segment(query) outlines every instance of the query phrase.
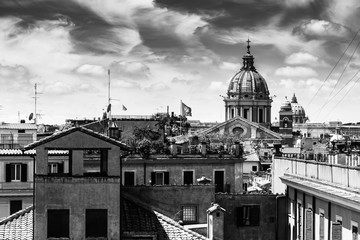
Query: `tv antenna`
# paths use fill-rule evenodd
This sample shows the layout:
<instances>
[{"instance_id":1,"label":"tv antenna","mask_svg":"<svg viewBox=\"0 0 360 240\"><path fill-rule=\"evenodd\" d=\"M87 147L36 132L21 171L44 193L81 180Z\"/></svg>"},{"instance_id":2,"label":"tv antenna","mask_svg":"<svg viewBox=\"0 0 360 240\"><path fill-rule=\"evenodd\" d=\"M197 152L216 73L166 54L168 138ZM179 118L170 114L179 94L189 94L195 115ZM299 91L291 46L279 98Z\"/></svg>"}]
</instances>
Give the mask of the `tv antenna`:
<instances>
[{"instance_id":1,"label":"tv antenna","mask_svg":"<svg viewBox=\"0 0 360 240\"><path fill-rule=\"evenodd\" d=\"M34 114L30 114L29 119L30 121L33 117L34 121L34 122L37 126L37 121L38 117L41 118L41 114L38 114L37 111L37 100L39 97L38 95L43 93L38 92L37 87L37 83L35 83L34 88L34 98L33 96L35 104Z\"/></svg>"}]
</instances>

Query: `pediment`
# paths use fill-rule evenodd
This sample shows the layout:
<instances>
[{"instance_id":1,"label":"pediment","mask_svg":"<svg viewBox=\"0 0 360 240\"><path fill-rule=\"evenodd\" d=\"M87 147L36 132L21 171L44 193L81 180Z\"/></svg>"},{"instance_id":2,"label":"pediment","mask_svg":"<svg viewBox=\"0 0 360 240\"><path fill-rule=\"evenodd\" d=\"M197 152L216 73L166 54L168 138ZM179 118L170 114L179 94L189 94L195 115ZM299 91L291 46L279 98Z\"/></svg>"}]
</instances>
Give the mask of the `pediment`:
<instances>
[{"instance_id":1,"label":"pediment","mask_svg":"<svg viewBox=\"0 0 360 240\"><path fill-rule=\"evenodd\" d=\"M267 139L281 139L280 135L263 126L258 123L252 122L244 118L238 116L228 120L212 127L201 132L201 134L208 134L233 135L238 136L244 139L254 139L258 138Z\"/></svg>"}]
</instances>

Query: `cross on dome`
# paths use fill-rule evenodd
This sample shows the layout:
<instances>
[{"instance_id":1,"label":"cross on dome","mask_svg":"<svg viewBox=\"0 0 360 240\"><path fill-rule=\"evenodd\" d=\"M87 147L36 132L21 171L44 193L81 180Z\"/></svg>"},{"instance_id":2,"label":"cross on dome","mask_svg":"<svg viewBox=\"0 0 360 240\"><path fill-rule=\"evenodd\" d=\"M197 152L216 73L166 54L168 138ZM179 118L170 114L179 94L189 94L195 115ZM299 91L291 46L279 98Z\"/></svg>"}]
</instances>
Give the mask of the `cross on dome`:
<instances>
[{"instance_id":1,"label":"cross on dome","mask_svg":"<svg viewBox=\"0 0 360 240\"><path fill-rule=\"evenodd\" d=\"M250 42L252 41L249 40L249 36L248 39L246 42L248 43L247 48L247 50L248 48L247 53L250 54Z\"/></svg>"}]
</instances>

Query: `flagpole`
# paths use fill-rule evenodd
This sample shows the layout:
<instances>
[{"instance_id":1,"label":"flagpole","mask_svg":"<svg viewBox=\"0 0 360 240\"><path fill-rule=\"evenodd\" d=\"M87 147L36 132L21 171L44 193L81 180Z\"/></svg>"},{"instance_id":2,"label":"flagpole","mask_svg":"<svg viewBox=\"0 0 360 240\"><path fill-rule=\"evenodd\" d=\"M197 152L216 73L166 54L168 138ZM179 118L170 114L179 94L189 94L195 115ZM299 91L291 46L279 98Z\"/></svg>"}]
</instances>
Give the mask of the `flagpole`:
<instances>
[{"instance_id":1,"label":"flagpole","mask_svg":"<svg viewBox=\"0 0 360 240\"><path fill-rule=\"evenodd\" d=\"M111 84L110 79L111 81L110 76L110 69L108 69L108 106L110 106L109 113L109 119L110 123L112 119L111 112L111 107L110 103L111 105L110 89Z\"/></svg>"}]
</instances>

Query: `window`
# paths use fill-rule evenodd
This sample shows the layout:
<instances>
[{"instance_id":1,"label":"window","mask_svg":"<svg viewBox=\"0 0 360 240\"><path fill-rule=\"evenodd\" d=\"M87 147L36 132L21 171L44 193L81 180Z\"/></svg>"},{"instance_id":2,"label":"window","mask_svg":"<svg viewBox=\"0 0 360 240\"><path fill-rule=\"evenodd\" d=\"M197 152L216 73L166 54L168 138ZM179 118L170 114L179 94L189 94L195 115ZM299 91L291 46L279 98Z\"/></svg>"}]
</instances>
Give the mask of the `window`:
<instances>
[{"instance_id":1,"label":"window","mask_svg":"<svg viewBox=\"0 0 360 240\"><path fill-rule=\"evenodd\" d=\"M10 200L10 215L19 211L22 210L22 201L20 200Z\"/></svg>"},{"instance_id":2,"label":"window","mask_svg":"<svg viewBox=\"0 0 360 240\"><path fill-rule=\"evenodd\" d=\"M83 164L84 170L84 175L89 176L106 176L107 174L107 167L108 153L106 149L90 149L88 150L84 150L83 154L84 158Z\"/></svg>"},{"instance_id":3,"label":"window","mask_svg":"<svg viewBox=\"0 0 360 240\"><path fill-rule=\"evenodd\" d=\"M256 172L257 170L257 166L252 166L252 171Z\"/></svg>"},{"instance_id":4,"label":"window","mask_svg":"<svg viewBox=\"0 0 360 240\"><path fill-rule=\"evenodd\" d=\"M18 140L18 144L22 146L24 146L33 142L33 135L31 134L19 133L17 138Z\"/></svg>"},{"instance_id":5,"label":"window","mask_svg":"<svg viewBox=\"0 0 360 240\"><path fill-rule=\"evenodd\" d=\"M154 185L168 185L169 183L169 172L163 171L156 171L151 173L151 184Z\"/></svg>"},{"instance_id":6,"label":"window","mask_svg":"<svg viewBox=\"0 0 360 240\"><path fill-rule=\"evenodd\" d=\"M358 240L358 223L353 221L351 221L352 231L352 240Z\"/></svg>"},{"instance_id":7,"label":"window","mask_svg":"<svg viewBox=\"0 0 360 240\"><path fill-rule=\"evenodd\" d=\"M197 206L183 206L182 209L182 221L185 223L193 223L197 222Z\"/></svg>"},{"instance_id":8,"label":"window","mask_svg":"<svg viewBox=\"0 0 360 240\"><path fill-rule=\"evenodd\" d=\"M259 226L260 224L260 206L258 205L243 205L245 206L238 207L237 210L237 225L240 226Z\"/></svg>"},{"instance_id":9,"label":"window","mask_svg":"<svg viewBox=\"0 0 360 240\"><path fill-rule=\"evenodd\" d=\"M124 174L124 186L134 186L135 184L135 172L133 171L125 171Z\"/></svg>"},{"instance_id":10,"label":"window","mask_svg":"<svg viewBox=\"0 0 360 240\"><path fill-rule=\"evenodd\" d=\"M86 209L86 237L102 237L107 238L107 209Z\"/></svg>"},{"instance_id":11,"label":"window","mask_svg":"<svg viewBox=\"0 0 360 240\"><path fill-rule=\"evenodd\" d=\"M6 182L26 182L27 180L27 164L16 163L14 164L6 164Z\"/></svg>"},{"instance_id":12,"label":"window","mask_svg":"<svg viewBox=\"0 0 360 240\"><path fill-rule=\"evenodd\" d=\"M246 119L248 119L248 115L249 109L243 109L243 117Z\"/></svg>"},{"instance_id":13,"label":"window","mask_svg":"<svg viewBox=\"0 0 360 240\"><path fill-rule=\"evenodd\" d=\"M184 185L193 184L194 178L193 179L194 171L192 170L190 171L183 171L183 183Z\"/></svg>"},{"instance_id":14,"label":"window","mask_svg":"<svg viewBox=\"0 0 360 240\"><path fill-rule=\"evenodd\" d=\"M302 239L302 223L303 225L302 220L302 206L300 202L298 202L297 205L297 229L298 239Z\"/></svg>"},{"instance_id":15,"label":"window","mask_svg":"<svg viewBox=\"0 0 360 240\"><path fill-rule=\"evenodd\" d=\"M64 164L62 163L49 163L48 166L48 172L49 174L64 173Z\"/></svg>"},{"instance_id":16,"label":"window","mask_svg":"<svg viewBox=\"0 0 360 240\"><path fill-rule=\"evenodd\" d=\"M319 238L320 240L324 240L325 238L325 229L324 231L325 225L325 219L324 210L322 209L320 209L320 223L319 230L320 228L319 233Z\"/></svg>"},{"instance_id":17,"label":"window","mask_svg":"<svg viewBox=\"0 0 360 240\"><path fill-rule=\"evenodd\" d=\"M46 212L48 213L47 219L48 221L47 234L48 238L52 237L57 238L62 238L60 237L69 238L69 210L67 209L50 209Z\"/></svg>"}]
</instances>

